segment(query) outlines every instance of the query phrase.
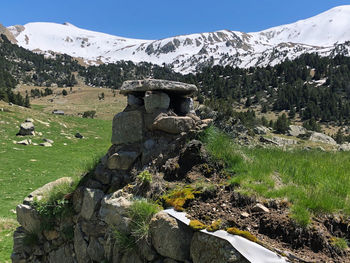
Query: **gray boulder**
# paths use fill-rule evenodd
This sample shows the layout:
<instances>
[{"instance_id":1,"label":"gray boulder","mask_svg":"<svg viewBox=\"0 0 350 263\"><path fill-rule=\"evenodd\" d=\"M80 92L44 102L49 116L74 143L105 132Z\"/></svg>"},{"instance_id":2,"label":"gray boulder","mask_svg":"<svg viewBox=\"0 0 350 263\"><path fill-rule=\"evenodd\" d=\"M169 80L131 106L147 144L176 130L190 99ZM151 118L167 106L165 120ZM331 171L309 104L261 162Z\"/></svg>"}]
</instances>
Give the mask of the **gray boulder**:
<instances>
[{"instance_id":1,"label":"gray boulder","mask_svg":"<svg viewBox=\"0 0 350 263\"><path fill-rule=\"evenodd\" d=\"M77 262L79 263L83 263L90 262L89 259L87 252L87 249L88 245L83 236L83 234L81 230L79 225L77 225L75 226L74 235L74 248L76 256Z\"/></svg>"},{"instance_id":2,"label":"gray boulder","mask_svg":"<svg viewBox=\"0 0 350 263\"><path fill-rule=\"evenodd\" d=\"M346 142L346 143L341 144L338 149L340 151L350 151L350 143Z\"/></svg>"},{"instance_id":3,"label":"gray boulder","mask_svg":"<svg viewBox=\"0 0 350 263\"><path fill-rule=\"evenodd\" d=\"M135 80L125 81L120 89L120 94L127 94L139 92L154 91L168 91L174 93L185 95L189 95L197 91L197 86L180 82L164 80L154 79L146 79L144 80Z\"/></svg>"},{"instance_id":4,"label":"gray boulder","mask_svg":"<svg viewBox=\"0 0 350 263\"><path fill-rule=\"evenodd\" d=\"M88 220L91 218L94 212L104 195L103 191L96 189L92 189L86 188L84 191L84 195L82 207L80 215L85 219Z\"/></svg>"},{"instance_id":5,"label":"gray boulder","mask_svg":"<svg viewBox=\"0 0 350 263\"><path fill-rule=\"evenodd\" d=\"M109 169L128 170L132 165L135 161L139 155L139 153L135 152L124 151L120 151L120 152L114 154L109 157L107 162L107 166Z\"/></svg>"},{"instance_id":6,"label":"gray boulder","mask_svg":"<svg viewBox=\"0 0 350 263\"><path fill-rule=\"evenodd\" d=\"M112 134L112 138L111 140L112 144L125 144L137 142L141 141L143 137L143 120L142 113L138 111L130 111L124 112L119 113L114 117L113 121Z\"/></svg>"},{"instance_id":7,"label":"gray boulder","mask_svg":"<svg viewBox=\"0 0 350 263\"><path fill-rule=\"evenodd\" d=\"M39 229L40 231L41 224L39 215L35 209L29 206L24 204L21 204L16 207L16 210L17 220L22 227L29 232L33 232L36 233Z\"/></svg>"},{"instance_id":8,"label":"gray boulder","mask_svg":"<svg viewBox=\"0 0 350 263\"><path fill-rule=\"evenodd\" d=\"M124 192L122 189L106 196L102 199L101 206L99 213L101 220L111 226L118 226L118 230L123 231L127 231L128 229L129 220L128 216L127 211L131 204L132 195Z\"/></svg>"},{"instance_id":9,"label":"gray boulder","mask_svg":"<svg viewBox=\"0 0 350 263\"><path fill-rule=\"evenodd\" d=\"M192 118L185 116L186 117L174 116L167 116L161 115L160 117L156 119L154 123L152 125L152 129L161 131L172 134L179 134L182 132L188 132L188 131L193 129L196 127L195 122Z\"/></svg>"},{"instance_id":10,"label":"gray boulder","mask_svg":"<svg viewBox=\"0 0 350 263\"><path fill-rule=\"evenodd\" d=\"M32 141L29 139L24 139L26 140L18 141L17 140L16 144L24 145L28 145L32 144Z\"/></svg>"},{"instance_id":11,"label":"gray boulder","mask_svg":"<svg viewBox=\"0 0 350 263\"><path fill-rule=\"evenodd\" d=\"M26 261L26 257L25 252L24 245L23 241L26 235L26 233L23 227L18 227L15 231L13 235L13 252L11 256L11 259L13 263L25 263Z\"/></svg>"},{"instance_id":12,"label":"gray boulder","mask_svg":"<svg viewBox=\"0 0 350 263\"><path fill-rule=\"evenodd\" d=\"M312 132L312 133L309 139L310 141L323 143L333 145L337 145L336 141L331 137L322 133L316 132Z\"/></svg>"},{"instance_id":13,"label":"gray boulder","mask_svg":"<svg viewBox=\"0 0 350 263\"><path fill-rule=\"evenodd\" d=\"M20 125L20 129L18 133L15 135L20 136L35 135L34 128L35 130L34 124L31 122L25 122Z\"/></svg>"},{"instance_id":14,"label":"gray boulder","mask_svg":"<svg viewBox=\"0 0 350 263\"><path fill-rule=\"evenodd\" d=\"M52 147L52 144L48 142L42 142L44 143L40 143L39 145L45 147Z\"/></svg>"},{"instance_id":15,"label":"gray boulder","mask_svg":"<svg viewBox=\"0 0 350 263\"><path fill-rule=\"evenodd\" d=\"M84 138L84 136L78 132L75 134L75 138L82 139Z\"/></svg>"},{"instance_id":16,"label":"gray boulder","mask_svg":"<svg viewBox=\"0 0 350 263\"><path fill-rule=\"evenodd\" d=\"M54 141L50 139L44 138L44 140L43 138L44 142L49 142L47 143L53 144L54 142Z\"/></svg>"},{"instance_id":17,"label":"gray boulder","mask_svg":"<svg viewBox=\"0 0 350 263\"><path fill-rule=\"evenodd\" d=\"M100 243L96 238L92 238L90 241L89 245L87 249L87 253L91 259L95 262L102 262L104 258L104 251L103 247Z\"/></svg>"},{"instance_id":18,"label":"gray boulder","mask_svg":"<svg viewBox=\"0 0 350 263\"><path fill-rule=\"evenodd\" d=\"M158 212L152 219L150 225L150 230L152 242L153 246L160 255L180 261L185 261L190 259L190 248L191 240L193 235L193 231L186 225L178 221L174 218L164 212Z\"/></svg>"},{"instance_id":19,"label":"gray boulder","mask_svg":"<svg viewBox=\"0 0 350 263\"><path fill-rule=\"evenodd\" d=\"M228 241L200 232L196 232L193 237L190 250L191 256L193 263L245 263L249 262L235 249L233 247Z\"/></svg>"},{"instance_id":20,"label":"gray boulder","mask_svg":"<svg viewBox=\"0 0 350 263\"><path fill-rule=\"evenodd\" d=\"M151 91L147 91L145 95L144 100L145 109L147 113L153 113L160 110L166 110L169 108L170 102L170 98L167 94L163 92Z\"/></svg>"},{"instance_id":21,"label":"gray boulder","mask_svg":"<svg viewBox=\"0 0 350 263\"><path fill-rule=\"evenodd\" d=\"M49 263L62 263L63 261L66 263L74 263L73 252L69 245L65 245L67 246L62 246L58 249L54 251L52 251L49 255Z\"/></svg>"}]
</instances>

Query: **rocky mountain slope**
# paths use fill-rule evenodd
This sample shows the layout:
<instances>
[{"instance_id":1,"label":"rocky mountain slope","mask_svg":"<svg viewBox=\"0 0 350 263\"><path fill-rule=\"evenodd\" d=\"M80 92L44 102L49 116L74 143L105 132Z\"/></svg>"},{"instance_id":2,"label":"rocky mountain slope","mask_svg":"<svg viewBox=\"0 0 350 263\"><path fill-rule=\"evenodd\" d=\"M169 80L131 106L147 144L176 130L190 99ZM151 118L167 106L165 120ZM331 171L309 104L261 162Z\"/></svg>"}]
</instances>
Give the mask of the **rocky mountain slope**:
<instances>
[{"instance_id":1,"label":"rocky mountain slope","mask_svg":"<svg viewBox=\"0 0 350 263\"><path fill-rule=\"evenodd\" d=\"M74 57L82 57L88 64L111 63L122 60L130 60L134 62L144 61L160 65L164 63L170 65L176 71L184 73L192 72L208 65L229 65L243 67L274 65L288 58L293 59L304 53L318 53L323 56L333 56L337 54L349 54L350 44L345 41L350 40L350 33L347 29L350 25L349 15L350 11L350 6L339 6L313 17L290 24L272 28L259 32L248 33L226 30L212 32L178 36L157 40L143 40L126 38L85 30L68 23L61 24L49 23L29 23L23 26L11 26L7 29L14 35L19 45L25 48L50 55L52 52L65 53Z\"/></svg>"}]
</instances>

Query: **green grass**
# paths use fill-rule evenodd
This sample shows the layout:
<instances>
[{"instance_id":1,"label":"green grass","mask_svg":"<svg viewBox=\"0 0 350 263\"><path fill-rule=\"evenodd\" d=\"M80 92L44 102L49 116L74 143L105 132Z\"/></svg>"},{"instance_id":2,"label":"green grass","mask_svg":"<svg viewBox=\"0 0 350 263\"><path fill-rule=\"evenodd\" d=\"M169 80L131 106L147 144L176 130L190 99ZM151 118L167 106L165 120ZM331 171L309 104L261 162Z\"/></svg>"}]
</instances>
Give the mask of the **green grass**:
<instances>
[{"instance_id":1,"label":"green grass","mask_svg":"<svg viewBox=\"0 0 350 263\"><path fill-rule=\"evenodd\" d=\"M14 230L19 226L19 225L15 219L9 218L1 218L0 216L0 262L11 262L10 259L10 255L12 250L13 244L13 238L12 240Z\"/></svg>"},{"instance_id":2,"label":"green grass","mask_svg":"<svg viewBox=\"0 0 350 263\"><path fill-rule=\"evenodd\" d=\"M206 145L208 150L215 159L223 161L229 171L235 174L229 181L232 185L239 185L238 191L250 195L256 195L268 198L287 198L293 205L291 209L291 217L302 225L308 225L312 214L330 213L337 212L350 215L350 153L342 152L330 153L332 152L310 151L305 151L298 149L291 151L286 151L276 148L251 148L238 146L228 137L214 128L210 128L205 133L202 138Z\"/></svg>"},{"instance_id":3,"label":"green grass","mask_svg":"<svg viewBox=\"0 0 350 263\"><path fill-rule=\"evenodd\" d=\"M348 244L347 240L343 238L333 237L332 237L330 241L331 245L341 251L346 251L344 250L348 249Z\"/></svg>"},{"instance_id":4,"label":"green grass","mask_svg":"<svg viewBox=\"0 0 350 263\"><path fill-rule=\"evenodd\" d=\"M106 153L110 145L111 127L111 121L95 119L90 119L68 116L56 116L36 110L23 109L16 106L7 108L12 112L0 112L0 200L1 204L0 209L0 218L13 219L17 216L13 212L17 204L21 203L26 196L31 192L47 183L62 177L69 177L82 174L86 170L90 169L96 157ZM26 138L15 136L19 129L19 124L29 117L34 118L35 130L43 133L43 136L31 136L32 142L41 143L43 138L53 139L54 143L52 147L45 147L29 145L27 146L14 144L13 140L18 141ZM4 240L0 244L0 262L10 261L10 256L12 248L12 234L8 236L1 231L0 238ZM84 139L76 139L74 136L76 132L80 132L84 137ZM49 123L49 127L37 121L38 120Z\"/></svg>"},{"instance_id":5,"label":"green grass","mask_svg":"<svg viewBox=\"0 0 350 263\"><path fill-rule=\"evenodd\" d=\"M127 251L134 249L137 243L142 240L149 241L149 229L150 221L154 214L160 211L160 207L154 203L145 199L141 199L139 200L135 200L129 208L128 211L128 216L131 220L129 225L130 231L129 233L122 232L117 229L115 231L115 235L116 241L119 245L122 250Z\"/></svg>"}]
</instances>

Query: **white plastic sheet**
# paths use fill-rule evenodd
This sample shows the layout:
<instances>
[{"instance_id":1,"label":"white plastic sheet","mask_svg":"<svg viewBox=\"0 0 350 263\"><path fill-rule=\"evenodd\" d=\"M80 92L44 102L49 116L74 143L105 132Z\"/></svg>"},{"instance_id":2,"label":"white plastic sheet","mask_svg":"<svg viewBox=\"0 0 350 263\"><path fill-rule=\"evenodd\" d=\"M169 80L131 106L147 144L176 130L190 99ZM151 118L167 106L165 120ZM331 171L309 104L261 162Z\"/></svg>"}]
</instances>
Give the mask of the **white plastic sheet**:
<instances>
[{"instance_id":1,"label":"white plastic sheet","mask_svg":"<svg viewBox=\"0 0 350 263\"><path fill-rule=\"evenodd\" d=\"M201 230L201 232L226 240L242 255L248 260L253 263L284 263L289 262L285 258L273 252L258 244L239 236L230 234L225 231L221 230L214 232L209 232L205 230ZM185 212L178 212L171 208L163 211L167 213L171 216L184 223L185 224L189 225L190 221L186 216Z\"/></svg>"}]
</instances>

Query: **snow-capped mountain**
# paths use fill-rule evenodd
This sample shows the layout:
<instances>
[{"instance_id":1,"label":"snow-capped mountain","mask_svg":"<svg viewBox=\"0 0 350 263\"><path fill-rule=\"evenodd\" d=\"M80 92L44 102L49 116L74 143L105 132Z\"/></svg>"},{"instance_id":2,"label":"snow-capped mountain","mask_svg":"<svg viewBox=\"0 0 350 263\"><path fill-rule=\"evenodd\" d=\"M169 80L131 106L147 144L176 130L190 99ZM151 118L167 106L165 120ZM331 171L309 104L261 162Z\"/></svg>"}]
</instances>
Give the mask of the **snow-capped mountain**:
<instances>
[{"instance_id":1,"label":"snow-capped mountain","mask_svg":"<svg viewBox=\"0 0 350 263\"><path fill-rule=\"evenodd\" d=\"M204 33L178 36L159 40L144 40L125 38L82 29L68 23L61 24L49 23L30 23L23 26L12 26L7 28L15 37L18 45L31 50L49 55L55 53L65 53L72 56L82 58L87 64L110 63L122 60L130 60L134 62L149 62L160 65L164 63L172 67L175 71L186 73L195 71L206 65L230 65L242 67L274 65L287 58L293 59L304 53L316 52L323 56L332 56L340 53L349 56L350 46L350 28L350 5L336 7L311 18L257 32L248 33L226 30Z\"/></svg>"}]
</instances>

